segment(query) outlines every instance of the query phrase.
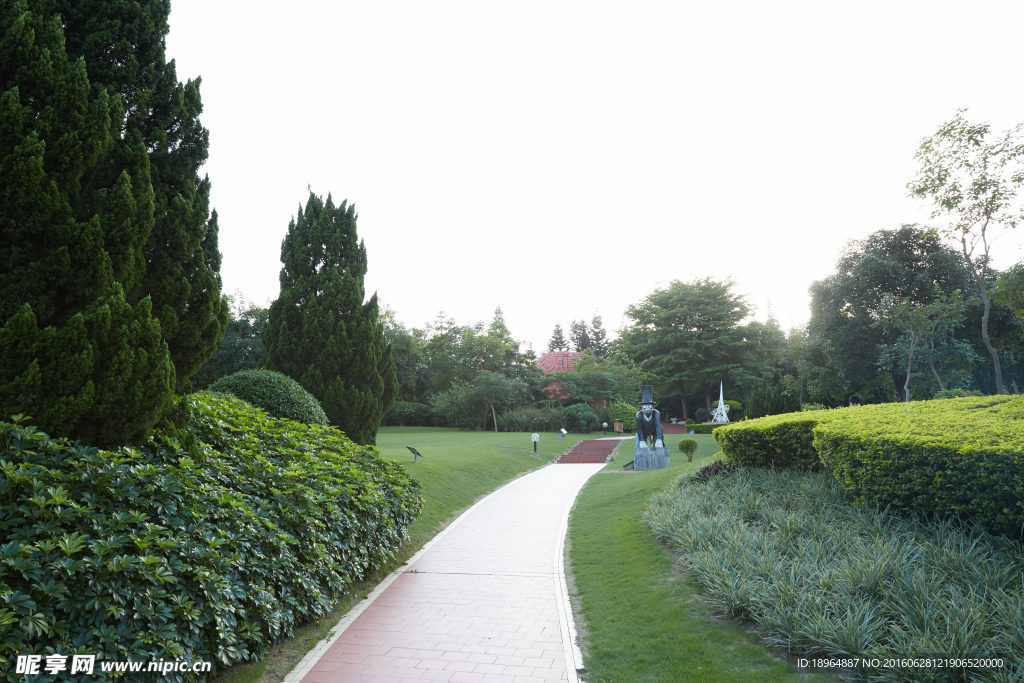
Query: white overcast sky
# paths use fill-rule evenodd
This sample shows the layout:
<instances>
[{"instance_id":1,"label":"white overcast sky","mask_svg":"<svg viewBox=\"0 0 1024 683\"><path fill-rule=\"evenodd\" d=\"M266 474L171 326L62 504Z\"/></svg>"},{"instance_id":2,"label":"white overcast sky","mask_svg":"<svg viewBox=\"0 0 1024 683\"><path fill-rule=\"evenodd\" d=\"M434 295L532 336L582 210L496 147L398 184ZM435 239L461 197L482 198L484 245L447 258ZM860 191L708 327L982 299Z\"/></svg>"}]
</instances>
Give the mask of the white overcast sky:
<instances>
[{"instance_id":1,"label":"white overcast sky","mask_svg":"<svg viewBox=\"0 0 1024 683\"><path fill-rule=\"evenodd\" d=\"M831 273L842 243L880 229L927 219L927 210L905 196L917 142L965 106L971 121L989 121L998 132L1024 121L1020 31L1024 23L1024 2L577 2L323 2L311 0L237 3L173 0L167 49L181 80L201 76L213 205L219 212L224 288L261 303L278 295L281 239L309 190L355 204L368 253L367 294L376 291L406 325L421 326L441 309L461 323L489 320L500 303L513 335L543 349L554 325L600 312L610 333L620 326L626 306L672 280L732 276L764 320L769 299L783 326L808 319L808 284ZM995 266L1021 261L1021 234L997 242Z\"/></svg>"}]
</instances>

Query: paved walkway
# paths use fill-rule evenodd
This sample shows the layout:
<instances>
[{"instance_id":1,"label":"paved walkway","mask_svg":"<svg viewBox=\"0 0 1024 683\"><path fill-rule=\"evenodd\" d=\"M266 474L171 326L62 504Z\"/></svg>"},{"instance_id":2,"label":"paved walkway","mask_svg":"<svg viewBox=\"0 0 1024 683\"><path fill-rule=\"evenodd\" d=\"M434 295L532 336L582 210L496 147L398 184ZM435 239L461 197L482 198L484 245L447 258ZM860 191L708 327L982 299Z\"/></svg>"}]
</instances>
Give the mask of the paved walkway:
<instances>
[{"instance_id":1,"label":"paved walkway","mask_svg":"<svg viewBox=\"0 0 1024 683\"><path fill-rule=\"evenodd\" d=\"M509 683L543 683L549 681L577 681L575 668L581 664L565 588L562 553L568 513L580 488L603 464L551 465L518 479L479 502L441 534L396 575L385 581L378 595L356 617L341 620L334 640L321 644L284 680L311 683L399 683L422 681Z\"/></svg>"}]
</instances>

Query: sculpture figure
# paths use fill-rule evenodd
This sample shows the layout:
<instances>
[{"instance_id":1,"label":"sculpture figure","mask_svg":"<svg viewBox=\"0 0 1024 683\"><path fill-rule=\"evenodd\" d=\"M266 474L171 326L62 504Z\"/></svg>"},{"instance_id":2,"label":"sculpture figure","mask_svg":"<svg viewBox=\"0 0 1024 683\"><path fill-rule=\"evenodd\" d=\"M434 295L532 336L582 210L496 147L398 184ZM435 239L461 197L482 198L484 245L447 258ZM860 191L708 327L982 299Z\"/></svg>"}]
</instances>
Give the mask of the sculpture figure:
<instances>
[{"instance_id":1,"label":"sculpture figure","mask_svg":"<svg viewBox=\"0 0 1024 683\"><path fill-rule=\"evenodd\" d=\"M636 415L636 442L635 447L648 448L648 438L654 438L654 448L663 448L663 433L659 411L653 409L653 402L651 398L651 385L642 385L641 409Z\"/></svg>"},{"instance_id":2,"label":"sculpture figure","mask_svg":"<svg viewBox=\"0 0 1024 683\"><path fill-rule=\"evenodd\" d=\"M730 407L724 403L724 383L720 383L720 397L718 405L713 412L711 416L711 422L720 423L728 423L729 421L728 414Z\"/></svg>"}]
</instances>

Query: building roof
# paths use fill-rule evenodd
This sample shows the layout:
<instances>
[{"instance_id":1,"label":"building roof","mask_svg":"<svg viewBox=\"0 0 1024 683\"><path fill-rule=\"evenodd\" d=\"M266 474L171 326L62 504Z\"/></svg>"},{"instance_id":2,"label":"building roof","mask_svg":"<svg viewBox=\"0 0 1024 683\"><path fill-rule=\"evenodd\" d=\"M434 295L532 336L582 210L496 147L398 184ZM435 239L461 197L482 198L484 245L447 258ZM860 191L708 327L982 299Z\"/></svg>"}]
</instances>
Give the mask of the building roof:
<instances>
[{"instance_id":1,"label":"building roof","mask_svg":"<svg viewBox=\"0 0 1024 683\"><path fill-rule=\"evenodd\" d=\"M542 356L537 360L536 365L546 373L566 371L571 371L576 362L576 360L581 354L575 351L553 351Z\"/></svg>"}]
</instances>

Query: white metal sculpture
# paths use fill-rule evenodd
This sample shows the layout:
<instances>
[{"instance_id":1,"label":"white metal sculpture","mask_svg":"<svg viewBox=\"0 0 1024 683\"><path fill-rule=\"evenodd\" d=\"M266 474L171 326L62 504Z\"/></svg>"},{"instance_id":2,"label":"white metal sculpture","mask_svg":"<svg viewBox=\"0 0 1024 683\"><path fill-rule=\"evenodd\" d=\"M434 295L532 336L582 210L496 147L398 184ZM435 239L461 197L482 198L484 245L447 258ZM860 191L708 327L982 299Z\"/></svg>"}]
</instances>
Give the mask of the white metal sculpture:
<instances>
[{"instance_id":1,"label":"white metal sculpture","mask_svg":"<svg viewBox=\"0 0 1024 683\"><path fill-rule=\"evenodd\" d=\"M728 414L729 410L729 406L724 403L724 383L720 383L720 397L718 406L714 410L711 415L711 421L725 423L729 422Z\"/></svg>"}]
</instances>

